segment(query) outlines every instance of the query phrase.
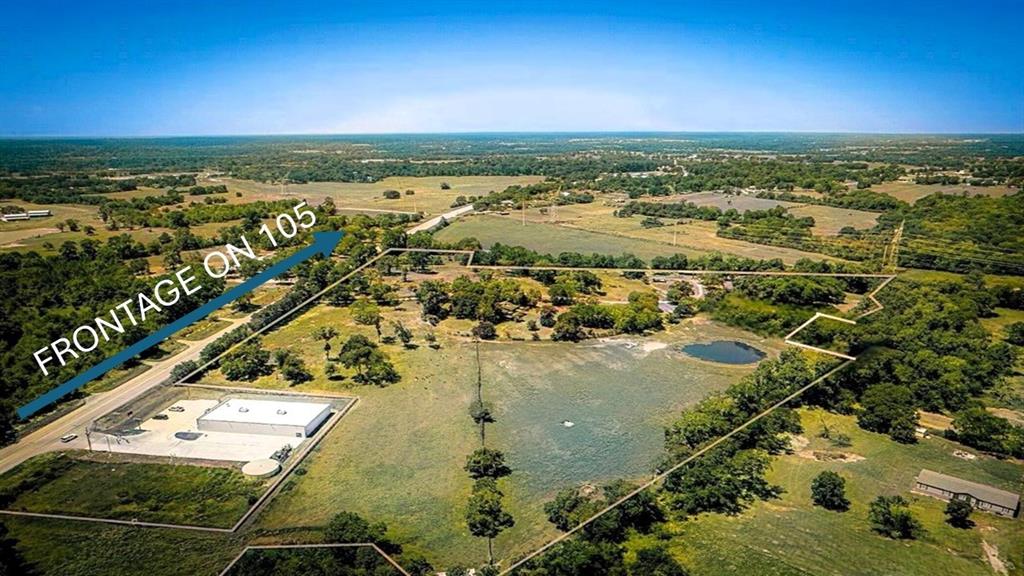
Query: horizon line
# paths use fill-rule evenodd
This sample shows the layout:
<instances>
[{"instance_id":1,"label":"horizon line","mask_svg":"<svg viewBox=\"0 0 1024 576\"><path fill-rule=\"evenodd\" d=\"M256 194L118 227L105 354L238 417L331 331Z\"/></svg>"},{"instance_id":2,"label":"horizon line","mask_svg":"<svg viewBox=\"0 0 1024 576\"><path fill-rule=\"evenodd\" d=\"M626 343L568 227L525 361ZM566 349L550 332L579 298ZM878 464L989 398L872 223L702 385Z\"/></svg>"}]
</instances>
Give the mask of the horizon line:
<instances>
[{"instance_id":1,"label":"horizon line","mask_svg":"<svg viewBox=\"0 0 1024 576\"><path fill-rule=\"evenodd\" d=\"M38 134L30 135L0 134L0 140L124 140L202 138L273 138L288 137L299 138L322 137L372 137L393 136L398 137L421 136L546 135L664 135L677 134L700 135L725 134L740 135L744 134L759 135L782 134L789 135L926 136L1024 136L1024 128L1020 131L972 131L956 132L900 131L888 132L858 131L802 130L583 130L463 131L439 132L430 131L418 132L297 132L178 134L130 134L120 135Z\"/></svg>"}]
</instances>

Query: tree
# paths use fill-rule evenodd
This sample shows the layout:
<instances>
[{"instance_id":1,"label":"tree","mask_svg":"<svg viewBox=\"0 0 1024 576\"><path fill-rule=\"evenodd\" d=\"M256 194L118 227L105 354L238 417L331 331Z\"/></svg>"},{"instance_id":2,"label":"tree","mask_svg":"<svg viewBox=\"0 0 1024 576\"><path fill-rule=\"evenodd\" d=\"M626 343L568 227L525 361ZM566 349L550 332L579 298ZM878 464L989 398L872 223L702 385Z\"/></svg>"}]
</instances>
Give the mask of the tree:
<instances>
[{"instance_id":1,"label":"tree","mask_svg":"<svg viewBox=\"0 0 1024 576\"><path fill-rule=\"evenodd\" d=\"M405 327L400 321L393 321L392 324L396 337L400 340L405 348L415 348L416 346L412 345L413 336L412 332Z\"/></svg>"},{"instance_id":2,"label":"tree","mask_svg":"<svg viewBox=\"0 0 1024 576\"><path fill-rule=\"evenodd\" d=\"M497 335L496 329L493 323L486 321L480 321L472 330L472 334L477 337L483 340L493 340Z\"/></svg>"},{"instance_id":3,"label":"tree","mask_svg":"<svg viewBox=\"0 0 1024 576\"><path fill-rule=\"evenodd\" d=\"M575 288L571 284L564 282L556 282L549 287L549 297L552 304L557 305L569 305L573 303L576 292Z\"/></svg>"},{"instance_id":4,"label":"tree","mask_svg":"<svg viewBox=\"0 0 1024 576\"><path fill-rule=\"evenodd\" d=\"M907 501L899 495L895 496L879 496L870 504L868 518L872 525L872 529L890 538L899 539L915 539L925 534L922 526L909 509Z\"/></svg>"},{"instance_id":5,"label":"tree","mask_svg":"<svg viewBox=\"0 0 1024 576\"><path fill-rule=\"evenodd\" d=\"M902 443L916 443L915 430L917 423L917 415L913 395L906 387L893 384L884 383L869 386L861 398L861 410L858 416L858 424L864 429L876 432L889 434L892 439Z\"/></svg>"},{"instance_id":6,"label":"tree","mask_svg":"<svg viewBox=\"0 0 1024 576\"><path fill-rule=\"evenodd\" d=\"M1005 328L1006 336L1006 341L1017 346L1024 346L1024 322L1017 322L1010 324Z\"/></svg>"},{"instance_id":7,"label":"tree","mask_svg":"<svg viewBox=\"0 0 1024 576\"><path fill-rule=\"evenodd\" d=\"M983 406L974 405L956 414L952 422L952 427L955 432L955 438L965 445L989 452L1000 454L1006 454L1006 439L1012 431L1012 424L1007 420L988 412Z\"/></svg>"},{"instance_id":8,"label":"tree","mask_svg":"<svg viewBox=\"0 0 1024 576\"><path fill-rule=\"evenodd\" d=\"M364 336L357 334L350 337L341 348L339 359L346 368L356 369L357 374L354 380L361 383L382 386L399 381L400 377L386 355L378 349L377 345Z\"/></svg>"},{"instance_id":9,"label":"tree","mask_svg":"<svg viewBox=\"0 0 1024 576\"><path fill-rule=\"evenodd\" d=\"M638 549L636 553L636 559L628 566L630 574L634 576L687 576L687 572L663 546L654 545Z\"/></svg>"},{"instance_id":10,"label":"tree","mask_svg":"<svg viewBox=\"0 0 1024 576\"><path fill-rule=\"evenodd\" d=\"M14 443L17 439L17 431L15 427L19 419L14 406L11 401L0 401L0 446L6 446Z\"/></svg>"},{"instance_id":11,"label":"tree","mask_svg":"<svg viewBox=\"0 0 1024 576\"><path fill-rule=\"evenodd\" d=\"M448 306L450 301L447 284L442 281L429 280L421 283L416 292L416 296L422 307L422 313L424 317L432 316L442 320L447 317L449 313Z\"/></svg>"},{"instance_id":12,"label":"tree","mask_svg":"<svg viewBox=\"0 0 1024 576\"><path fill-rule=\"evenodd\" d=\"M497 479L511 474L512 470L504 463L504 456L501 451L490 449L484 447L476 450L468 457L464 468L470 475L472 479L488 478Z\"/></svg>"},{"instance_id":13,"label":"tree","mask_svg":"<svg viewBox=\"0 0 1024 576\"><path fill-rule=\"evenodd\" d=\"M351 306L353 318L357 324L369 326L373 326L377 332L378 342L381 338L381 331L380 326L382 319L378 306L372 302L364 298L360 298Z\"/></svg>"},{"instance_id":14,"label":"tree","mask_svg":"<svg viewBox=\"0 0 1024 576\"><path fill-rule=\"evenodd\" d=\"M257 338L243 344L237 349L227 354L221 362L221 371L227 379L234 381L252 381L262 376L271 374L273 370L269 362L270 354L264 349Z\"/></svg>"},{"instance_id":15,"label":"tree","mask_svg":"<svg viewBox=\"0 0 1024 576\"><path fill-rule=\"evenodd\" d=\"M973 507L968 501L955 498L949 501L945 509L946 521L951 525L958 528L968 529L974 526L974 522L970 518L973 511Z\"/></svg>"},{"instance_id":16,"label":"tree","mask_svg":"<svg viewBox=\"0 0 1024 576\"><path fill-rule=\"evenodd\" d=\"M324 531L325 541L329 543L374 543L387 553L392 554L400 553L401 549L399 545L392 542L386 537L387 527L385 523L371 523L357 514L349 512L341 512L332 517ZM356 549L334 549L341 554L354 559L358 553Z\"/></svg>"},{"instance_id":17,"label":"tree","mask_svg":"<svg viewBox=\"0 0 1024 576\"><path fill-rule=\"evenodd\" d=\"M279 370L283 378L293 386L312 380L312 375L306 367L302 359L295 354L289 354L283 359L283 363L279 363Z\"/></svg>"},{"instance_id":18,"label":"tree","mask_svg":"<svg viewBox=\"0 0 1024 576\"><path fill-rule=\"evenodd\" d=\"M502 502L503 494L499 491L494 478L481 478L474 483L473 490L469 500L466 515L467 525L472 535L488 539L488 564L493 564L493 538L497 537L502 531L515 525L513 517L503 509Z\"/></svg>"},{"instance_id":19,"label":"tree","mask_svg":"<svg viewBox=\"0 0 1024 576\"><path fill-rule=\"evenodd\" d=\"M325 354L325 360L329 360L330 357L331 345L330 341L339 334L335 328L328 326L323 326L315 330L313 334L314 338L325 341L323 347Z\"/></svg>"},{"instance_id":20,"label":"tree","mask_svg":"<svg viewBox=\"0 0 1024 576\"><path fill-rule=\"evenodd\" d=\"M7 576L29 576L37 573L37 570L26 561L17 548L17 540L10 537L6 525L0 523L0 575Z\"/></svg>"},{"instance_id":21,"label":"tree","mask_svg":"<svg viewBox=\"0 0 1024 576\"><path fill-rule=\"evenodd\" d=\"M825 508L829 510L840 511L848 510L850 502L845 496L845 479L838 474L832 471L823 471L812 480L811 485L812 500L817 505Z\"/></svg>"}]
</instances>

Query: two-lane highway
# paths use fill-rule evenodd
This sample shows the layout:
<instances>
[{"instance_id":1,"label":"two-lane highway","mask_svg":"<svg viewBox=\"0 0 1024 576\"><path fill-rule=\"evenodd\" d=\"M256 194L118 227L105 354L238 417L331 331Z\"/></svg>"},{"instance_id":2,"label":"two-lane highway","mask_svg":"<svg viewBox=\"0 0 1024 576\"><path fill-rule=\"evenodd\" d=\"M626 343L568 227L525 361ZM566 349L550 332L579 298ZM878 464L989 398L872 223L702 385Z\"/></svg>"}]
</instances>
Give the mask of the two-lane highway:
<instances>
[{"instance_id":1,"label":"two-lane highway","mask_svg":"<svg viewBox=\"0 0 1024 576\"><path fill-rule=\"evenodd\" d=\"M6 472L32 457L46 452L74 448L86 448L85 431L91 422L144 393L168 379L174 366L184 361L197 359L202 348L228 330L248 321L249 317L234 320L230 320L231 324L219 332L202 340L192 342L181 340L186 345L186 349L164 360L154 363L149 370L109 391L88 396L84 405L68 413L23 437L16 443L0 449L0 473ZM78 434L78 438L71 442L61 443L60 438L70 433Z\"/></svg>"}]
</instances>

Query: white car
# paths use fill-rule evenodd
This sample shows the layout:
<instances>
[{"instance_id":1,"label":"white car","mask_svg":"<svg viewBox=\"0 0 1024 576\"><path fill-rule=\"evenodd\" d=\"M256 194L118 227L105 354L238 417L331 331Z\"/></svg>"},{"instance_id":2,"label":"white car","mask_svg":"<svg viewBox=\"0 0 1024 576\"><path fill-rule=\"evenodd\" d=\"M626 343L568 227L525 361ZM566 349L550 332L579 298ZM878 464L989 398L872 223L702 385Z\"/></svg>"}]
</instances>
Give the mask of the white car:
<instances>
[{"instance_id":1,"label":"white car","mask_svg":"<svg viewBox=\"0 0 1024 576\"><path fill-rule=\"evenodd\" d=\"M60 438L61 443L68 443L78 438L78 435L74 433L70 433L66 435L65 435Z\"/></svg>"}]
</instances>

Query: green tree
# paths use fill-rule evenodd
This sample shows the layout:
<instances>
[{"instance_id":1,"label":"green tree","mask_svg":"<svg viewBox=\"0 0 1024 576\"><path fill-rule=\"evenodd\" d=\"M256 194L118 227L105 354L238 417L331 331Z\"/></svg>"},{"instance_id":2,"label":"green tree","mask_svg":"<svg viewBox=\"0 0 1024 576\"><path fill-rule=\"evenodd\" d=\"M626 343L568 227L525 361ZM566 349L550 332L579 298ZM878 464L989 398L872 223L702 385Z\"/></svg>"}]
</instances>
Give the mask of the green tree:
<instances>
[{"instance_id":1,"label":"green tree","mask_svg":"<svg viewBox=\"0 0 1024 576\"><path fill-rule=\"evenodd\" d=\"M958 528L967 529L973 527L974 523L970 517L973 511L973 506L965 500L957 499L952 499L947 504L945 511L946 521L951 525Z\"/></svg>"},{"instance_id":2,"label":"green tree","mask_svg":"<svg viewBox=\"0 0 1024 576\"><path fill-rule=\"evenodd\" d=\"M369 326L373 326L377 332L378 342L381 338L381 326L382 319L379 308L376 304L364 298L361 298L352 304L351 308L353 317L357 324Z\"/></svg>"},{"instance_id":3,"label":"green tree","mask_svg":"<svg viewBox=\"0 0 1024 576\"><path fill-rule=\"evenodd\" d=\"M270 363L270 353L263 349L259 339L253 339L240 346L235 350L226 354L221 363L221 371L227 379L234 381L253 381L261 376L269 375L273 370Z\"/></svg>"},{"instance_id":4,"label":"green tree","mask_svg":"<svg viewBox=\"0 0 1024 576\"><path fill-rule=\"evenodd\" d=\"M817 505L825 508L829 510L840 511L848 510L850 503L845 495L845 479L837 473L830 471L823 471L812 480L811 485L812 500Z\"/></svg>"},{"instance_id":5,"label":"green tree","mask_svg":"<svg viewBox=\"0 0 1024 576\"><path fill-rule=\"evenodd\" d=\"M916 443L915 430L917 423L917 414L913 397L910 391L905 387L893 384L884 383L869 386L861 398L861 409L858 415L858 425L867 430L887 434L893 439L902 443Z\"/></svg>"},{"instance_id":6,"label":"green tree","mask_svg":"<svg viewBox=\"0 0 1024 576\"><path fill-rule=\"evenodd\" d=\"M0 446L6 446L14 443L17 439L17 431L15 427L19 419L14 406L11 401L0 401Z\"/></svg>"},{"instance_id":7,"label":"green tree","mask_svg":"<svg viewBox=\"0 0 1024 576\"><path fill-rule=\"evenodd\" d=\"M324 342L325 361L330 359L330 352L332 347L330 342L339 334L335 328L328 326L324 326L316 329L313 334L314 338L325 341Z\"/></svg>"},{"instance_id":8,"label":"green tree","mask_svg":"<svg viewBox=\"0 0 1024 576\"><path fill-rule=\"evenodd\" d=\"M642 547L636 551L636 559L628 565L630 576L687 576L687 571L669 553L664 546L658 545Z\"/></svg>"},{"instance_id":9,"label":"green tree","mask_svg":"<svg viewBox=\"0 0 1024 576\"><path fill-rule=\"evenodd\" d=\"M468 457L464 468L470 475L472 479L489 478L497 479L511 474L512 470L505 464L503 452L483 447L476 450Z\"/></svg>"},{"instance_id":10,"label":"green tree","mask_svg":"<svg viewBox=\"0 0 1024 576\"><path fill-rule=\"evenodd\" d=\"M1006 341L1017 346L1024 346L1024 322L1016 322L1006 326L1005 330L1006 334Z\"/></svg>"},{"instance_id":11,"label":"green tree","mask_svg":"<svg viewBox=\"0 0 1024 576\"><path fill-rule=\"evenodd\" d=\"M496 338L497 334L496 329L493 323L486 321L482 321L472 328L472 333L473 335L483 340L492 340Z\"/></svg>"},{"instance_id":12,"label":"green tree","mask_svg":"<svg viewBox=\"0 0 1024 576\"><path fill-rule=\"evenodd\" d=\"M879 496L870 504L868 518L874 530L888 537L896 539L915 539L925 534L922 526L909 509L907 501L899 495L894 496Z\"/></svg>"},{"instance_id":13,"label":"green tree","mask_svg":"<svg viewBox=\"0 0 1024 576\"><path fill-rule=\"evenodd\" d=\"M514 525L514 518L502 508L502 493L498 490L494 478L481 478L474 483L473 490L469 500L466 515L467 526L473 536L486 538L488 543L488 564L493 564L493 539L506 529Z\"/></svg>"}]
</instances>

